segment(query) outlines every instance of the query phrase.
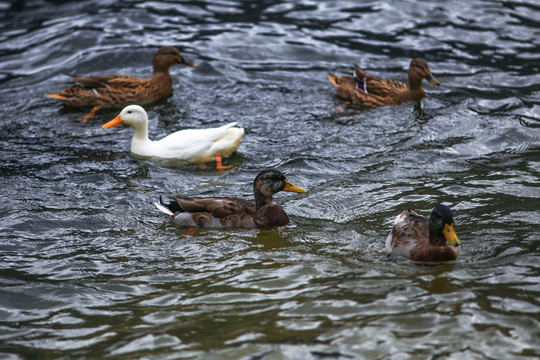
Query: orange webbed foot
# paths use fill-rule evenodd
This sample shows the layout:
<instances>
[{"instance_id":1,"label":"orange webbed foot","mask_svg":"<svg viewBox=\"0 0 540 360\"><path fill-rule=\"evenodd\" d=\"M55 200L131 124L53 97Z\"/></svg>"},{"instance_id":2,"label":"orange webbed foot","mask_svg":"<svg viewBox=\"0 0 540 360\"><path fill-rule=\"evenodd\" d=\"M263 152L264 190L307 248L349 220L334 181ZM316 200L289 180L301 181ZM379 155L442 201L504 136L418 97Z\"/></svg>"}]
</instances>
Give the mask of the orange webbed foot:
<instances>
[{"instance_id":1,"label":"orange webbed foot","mask_svg":"<svg viewBox=\"0 0 540 360\"><path fill-rule=\"evenodd\" d=\"M194 230L192 229L194 228L189 228L187 232L188 233L181 234L182 237L192 237L196 235Z\"/></svg>"},{"instance_id":2,"label":"orange webbed foot","mask_svg":"<svg viewBox=\"0 0 540 360\"><path fill-rule=\"evenodd\" d=\"M100 109L96 106L94 106L92 110L87 114L81 116L80 119L81 122L85 123L91 118L96 115L96 112Z\"/></svg>"},{"instance_id":3,"label":"orange webbed foot","mask_svg":"<svg viewBox=\"0 0 540 360\"><path fill-rule=\"evenodd\" d=\"M228 170L226 169L230 169L234 166L230 165L224 165L222 164L222 160L221 156L217 155L219 156L215 156L214 159L215 160L217 164L216 165L216 169L219 171Z\"/></svg>"},{"instance_id":4,"label":"orange webbed foot","mask_svg":"<svg viewBox=\"0 0 540 360\"><path fill-rule=\"evenodd\" d=\"M334 109L334 112L336 112L340 111L344 109L352 103L349 101L348 101Z\"/></svg>"}]
</instances>

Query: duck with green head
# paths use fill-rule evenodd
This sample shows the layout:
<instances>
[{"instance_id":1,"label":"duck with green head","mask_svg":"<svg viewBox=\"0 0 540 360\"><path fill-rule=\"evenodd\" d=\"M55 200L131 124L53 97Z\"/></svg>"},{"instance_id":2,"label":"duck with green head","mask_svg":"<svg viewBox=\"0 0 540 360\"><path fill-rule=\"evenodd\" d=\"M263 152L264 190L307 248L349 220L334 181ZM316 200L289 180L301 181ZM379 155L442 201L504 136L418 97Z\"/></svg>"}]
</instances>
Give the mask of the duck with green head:
<instances>
[{"instance_id":1,"label":"duck with green head","mask_svg":"<svg viewBox=\"0 0 540 360\"><path fill-rule=\"evenodd\" d=\"M199 227L203 228L214 227L266 228L288 225L289 221L287 214L279 205L273 202L273 195L278 192L285 191L299 193L307 193L306 190L291 183L279 170L266 170L259 173L253 184L255 202L250 201L235 197L172 197L169 203L163 202L161 198L159 202L154 203L158 209L168 215L178 225Z\"/></svg>"},{"instance_id":2,"label":"duck with green head","mask_svg":"<svg viewBox=\"0 0 540 360\"><path fill-rule=\"evenodd\" d=\"M387 237L385 244L385 252L389 254L393 253L401 255L415 261L430 262L449 261L456 260L460 253L460 241L455 231L453 218L451 209L447 206L442 204L437 204L434 208L429 218L424 217L411 210L406 210L396 217L393 229Z\"/></svg>"}]
</instances>

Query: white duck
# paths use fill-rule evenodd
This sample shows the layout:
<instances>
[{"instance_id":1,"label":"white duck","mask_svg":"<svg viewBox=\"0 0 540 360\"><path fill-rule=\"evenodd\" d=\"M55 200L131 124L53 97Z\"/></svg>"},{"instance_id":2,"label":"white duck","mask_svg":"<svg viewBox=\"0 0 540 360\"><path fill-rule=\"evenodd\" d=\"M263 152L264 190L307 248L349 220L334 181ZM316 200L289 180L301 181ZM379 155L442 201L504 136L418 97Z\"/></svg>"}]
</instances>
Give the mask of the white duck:
<instances>
[{"instance_id":1,"label":"white duck","mask_svg":"<svg viewBox=\"0 0 540 360\"><path fill-rule=\"evenodd\" d=\"M179 160L196 164L204 164L215 160L217 164L216 169L221 170L225 169L221 162L221 157L226 157L230 155L237 149L244 134L244 129L240 127L235 127L236 121L217 128L201 129L190 129L178 131L167 136L160 140L153 141L148 138L148 117L146 112L140 105L129 105L123 109L117 117L102 126L104 130L124 123L134 128L134 135L131 142L131 152L137 155L145 157L152 157L169 160Z\"/></svg>"}]
</instances>

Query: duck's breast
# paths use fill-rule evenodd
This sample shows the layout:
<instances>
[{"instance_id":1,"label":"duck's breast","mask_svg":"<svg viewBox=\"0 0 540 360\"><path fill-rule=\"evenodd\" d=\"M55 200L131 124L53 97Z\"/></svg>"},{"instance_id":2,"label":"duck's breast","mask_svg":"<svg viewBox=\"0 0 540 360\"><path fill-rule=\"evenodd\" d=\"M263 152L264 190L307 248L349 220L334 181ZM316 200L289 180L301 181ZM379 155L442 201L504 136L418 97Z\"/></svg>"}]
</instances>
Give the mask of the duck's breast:
<instances>
[{"instance_id":1,"label":"duck's breast","mask_svg":"<svg viewBox=\"0 0 540 360\"><path fill-rule=\"evenodd\" d=\"M410 259L415 261L432 262L447 261L451 261L456 260L460 253L460 246L450 246L452 245L440 246L427 245L425 246L418 246L410 252Z\"/></svg>"},{"instance_id":2,"label":"duck's breast","mask_svg":"<svg viewBox=\"0 0 540 360\"><path fill-rule=\"evenodd\" d=\"M256 216L255 222L257 223L257 227L264 228L282 226L289 224L290 221L287 215L281 207L278 204L272 203L266 205L259 209Z\"/></svg>"}]
</instances>

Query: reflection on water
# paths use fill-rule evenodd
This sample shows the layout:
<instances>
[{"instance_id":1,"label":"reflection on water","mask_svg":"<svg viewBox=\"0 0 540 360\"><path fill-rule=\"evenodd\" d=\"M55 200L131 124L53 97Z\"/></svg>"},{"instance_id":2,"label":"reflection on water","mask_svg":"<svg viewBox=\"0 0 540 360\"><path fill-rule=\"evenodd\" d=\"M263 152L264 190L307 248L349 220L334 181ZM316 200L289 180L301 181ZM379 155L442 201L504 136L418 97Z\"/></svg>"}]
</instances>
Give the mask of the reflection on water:
<instances>
[{"instance_id":1,"label":"reflection on water","mask_svg":"<svg viewBox=\"0 0 540 360\"><path fill-rule=\"evenodd\" d=\"M539 97L540 7L533 1L379 2L330 1L200 2L139 1L127 3L95 0L75 2L0 2L0 97L1 147L0 352L6 358L143 358L375 358L412 357L496 359L535 358L540 356L537 344L540 336L538 202L540 101ZM76 121L86 109L70 109L42 95L66 86L66 73L147 75L155 48L172 44L199 66L195 69L173 68L173 96L147 108L151 122L149 132L155 139L182 128L202 128L236 121L247 130L239 151L225 162L242 170L217 173L209 167L155 163L129 155L130 130L106 132L100 126L117 115L117 110L102 111L86 125ZM309 192L307 196L280 193L274 198L290 215L292 225L272 230L196 230L195 237L170 222L151 205L162 194L252 196L252 179L264 168L277 168ZM411 207L426 216L439 200L451 205L462 244L462 258L453 264L421 265L379 254L396 213ZM337 96L325 73L350 74L354 62L380 76L406 81L407 64L416 56L426 57L441 87L424 86L429 96L420 103L366 110L356 105L334 112L344 101Z\"/></svg>"}]
</instances>

